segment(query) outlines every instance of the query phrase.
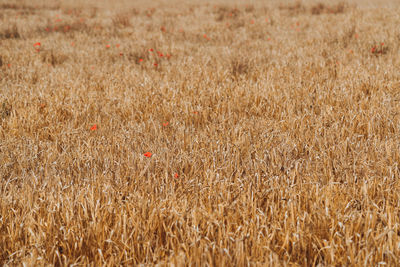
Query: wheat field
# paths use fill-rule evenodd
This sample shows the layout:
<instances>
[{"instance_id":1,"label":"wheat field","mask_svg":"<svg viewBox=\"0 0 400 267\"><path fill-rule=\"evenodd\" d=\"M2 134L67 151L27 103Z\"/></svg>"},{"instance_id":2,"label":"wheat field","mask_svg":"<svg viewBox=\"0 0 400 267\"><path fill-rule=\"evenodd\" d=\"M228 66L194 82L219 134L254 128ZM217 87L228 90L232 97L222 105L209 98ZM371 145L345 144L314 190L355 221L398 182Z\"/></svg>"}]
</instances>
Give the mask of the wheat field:
<instances>
[{"instance_id":1,"label":"wheat field","mask_svg":"<svg viewBox=\"0 0 400 267\"><path fill-rule=\"evenodd\" d=\"M394 266L400 263L400 27L400 2L395 0L377 1L236 1L161 1L98 1L0 0L0 266L289 266Z\"/></svg>"}]
</instances>

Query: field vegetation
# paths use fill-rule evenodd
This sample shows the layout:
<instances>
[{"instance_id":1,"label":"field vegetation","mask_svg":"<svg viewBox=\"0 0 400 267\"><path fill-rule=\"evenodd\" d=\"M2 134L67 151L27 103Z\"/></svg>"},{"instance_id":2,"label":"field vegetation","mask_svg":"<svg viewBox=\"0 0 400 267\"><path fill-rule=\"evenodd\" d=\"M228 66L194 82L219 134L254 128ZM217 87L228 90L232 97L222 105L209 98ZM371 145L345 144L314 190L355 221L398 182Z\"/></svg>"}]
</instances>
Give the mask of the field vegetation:
<instances>
[{"instance_id":1,"label":"field vegetation","mask_svg":"<svg viewBox=\"0 0 400 267\"><path fill-rule=\"evenodd\" d=\"M124 265L195 266L396 266L400 260L400 4L394 0L379 1L228 1L160 1L54 1L0 0L0 265L9 266L79 265L106 266Z\"/></svg>"}]
</instances>

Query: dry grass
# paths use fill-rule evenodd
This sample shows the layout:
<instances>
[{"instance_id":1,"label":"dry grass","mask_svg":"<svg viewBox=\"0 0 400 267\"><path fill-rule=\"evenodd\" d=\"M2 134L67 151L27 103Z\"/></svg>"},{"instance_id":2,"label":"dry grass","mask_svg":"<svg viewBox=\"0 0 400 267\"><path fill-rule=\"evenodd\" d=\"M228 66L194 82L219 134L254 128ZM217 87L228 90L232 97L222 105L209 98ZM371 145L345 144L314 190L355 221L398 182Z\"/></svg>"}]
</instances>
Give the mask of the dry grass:
<instances>
[{"instance_id":1,"label":"dry grass","mask_svg":"<svg viewBox=\"0 0 400 267\"><path fill-rule=\"evenodd\" d=\"M112 7L101 1L35 1L35 5L27 1L0 0L0 220L0 264L6 266L23 265L144 265L243 266L253 265L288 266L394 266L400 262L400 168L400 29L400 7L396 1L387 1L379 7L360 1L323 3L309 0L300 2L254 1L249 4L224 0L211 4L200 1L112 1ZM152 157L145 157L144 152L152 152Z\"/></svg>"}]
</instances>

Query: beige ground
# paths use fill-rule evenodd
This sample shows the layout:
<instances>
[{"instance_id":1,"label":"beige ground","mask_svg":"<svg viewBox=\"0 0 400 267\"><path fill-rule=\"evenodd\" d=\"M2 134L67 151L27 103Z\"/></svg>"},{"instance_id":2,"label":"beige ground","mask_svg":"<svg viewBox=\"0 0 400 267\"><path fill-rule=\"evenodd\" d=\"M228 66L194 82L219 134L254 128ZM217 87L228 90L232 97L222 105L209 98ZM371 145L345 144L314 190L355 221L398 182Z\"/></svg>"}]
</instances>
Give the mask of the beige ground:
<instances>
[{"instance_id":1,"label":"beige ground","mask_svg":"<svg viewBox=\"0 0 400 267\"><path fill-rule=\"evenodd\" d=\"M375 266L382 264L393 266L400 262L400 138L400 2L394 1L313 2L271 1L146 1L74 1L0 1L0 265L67 265L74 264L109 265L166 264L201 266L291 265L296 266Z\"/></svg>"}]
</instances>

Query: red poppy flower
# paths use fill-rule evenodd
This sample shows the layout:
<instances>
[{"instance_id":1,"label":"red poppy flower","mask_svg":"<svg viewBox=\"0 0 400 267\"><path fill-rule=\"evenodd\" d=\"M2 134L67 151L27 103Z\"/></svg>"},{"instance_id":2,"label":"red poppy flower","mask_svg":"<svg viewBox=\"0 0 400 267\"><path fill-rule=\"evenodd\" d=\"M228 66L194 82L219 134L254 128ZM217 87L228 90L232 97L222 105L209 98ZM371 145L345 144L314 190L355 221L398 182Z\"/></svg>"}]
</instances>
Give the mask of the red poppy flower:
<instances>
[{"instance_id":1,"label":"red poppy flower","mask_svg":"<svg viewBox=\"0 0 400 267\"><path fill-rule=\"evenodd\" d=\"M164 127L168 126L169 122L166 122L162 124Z\"/></svg>"},{"instance_id":2,"label":"red poppy flower","mask_svg":"<svg viewBox=\"0 0 400 267\"><path fill-rule=\"evenodd\" d=\"M178 178L179 176L176 172L174 175L175 178Z\"/></svg>"},{"instance_id":3,"label":"red poppy flower","mask_svg":"<svg viewBox=\"0 0 400 267\"><path fill-rule=\"evenodd\" d=\"M111 47L108 43L108 45L106 45L106 48L110 48Z\"/></svg>"},{"instance_id":4,"label":"red poppy flower","mask_svg":"<svg viewBox=\"0 0 400 267\"><path fill-rule=\"evenodd\" d=\"M145 155L144 156L149 158L153 155L152 154L151 152L147 152L143 154Z\"/></svg>"},{"instance_id":5,"label":"red poppy flower","mask_svg":"<svg viewBox=\"0 0 400 267\"><path fill-rule=\"evenodd\" d=\"M38 42L33 45L34 47L39 46L41 46L41 44L42 43Z\"/></svg>"},{"instance_id":6,"label":"red poppy flower","mask_svg":"<svg viewBox=\"0 0 400 267\"><path fill-rule=\"evenodd\" d=\"M89 129L92 131L98 130L97 129L97 125L95 124Z\"/></svg>"}]
</instances>

